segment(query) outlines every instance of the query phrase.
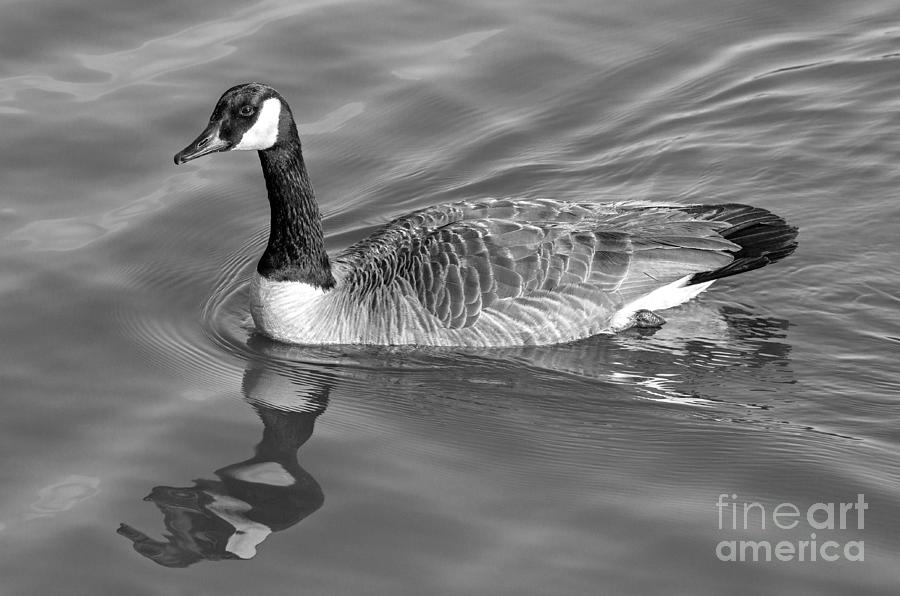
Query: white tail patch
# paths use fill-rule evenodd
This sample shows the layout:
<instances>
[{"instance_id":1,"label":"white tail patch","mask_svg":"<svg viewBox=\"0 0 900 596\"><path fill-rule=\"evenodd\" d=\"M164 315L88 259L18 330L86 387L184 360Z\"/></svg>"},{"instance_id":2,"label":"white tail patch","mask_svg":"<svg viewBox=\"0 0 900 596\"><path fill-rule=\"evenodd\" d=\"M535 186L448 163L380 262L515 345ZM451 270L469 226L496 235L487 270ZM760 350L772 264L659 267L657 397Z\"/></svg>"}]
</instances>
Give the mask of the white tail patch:
<instances>
[{"instance_id":1,"label":"white tail patch","mask_svg":"<svg viewBox=\"0 0 900 596\"><path fill-rule=\"evenodd\" d=\"M675 307L697 296L709 287L716 280L691 285L687 285L693 273L661 287L644 296L625 305L615 313L610 323L611 327L615 330L621 330L631 326L631 317L636 311L643 310L657 311Z\"/></svg>"},{"instance_id":2,"label":"white tail patch","mask_svg":"<svg viewBox=\"0 0 900 596\"><path fill-rule=\"evenodd\" d=\"M244 133L239 143L234 146L233 150L263 150L271 148L278 139L279 124L281 109L281 101L277 98L269 98L263 102L255 122L251 128Z\"/></svg>"}]
</instances>

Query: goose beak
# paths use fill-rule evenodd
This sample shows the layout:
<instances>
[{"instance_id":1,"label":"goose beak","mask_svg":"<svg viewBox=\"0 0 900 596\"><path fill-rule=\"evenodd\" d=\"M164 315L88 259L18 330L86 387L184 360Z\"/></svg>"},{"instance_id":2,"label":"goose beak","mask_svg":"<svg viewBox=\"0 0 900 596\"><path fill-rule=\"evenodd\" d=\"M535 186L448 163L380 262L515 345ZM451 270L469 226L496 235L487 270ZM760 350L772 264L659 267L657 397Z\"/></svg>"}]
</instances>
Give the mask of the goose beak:
<instances>
[{"instance_id":1,"label":"goose beak","mask_svg":"<svg viewBox=\"0 0 900 596\"><path fill-rule=\"evenodd\" d=\"M190 144L174 156L174 161L176 165L180 165L189 161L210 153L227 150L231 148L231 143L220 138L219 134L220 126L218 122L211 122L203 132Z\"/></svg>"},{"instance_id":2,"label":"goose beak","mask_svg":"<svg viewBox=\"0 0 900 596\"><path fill-rule=\"evenodd\" d=\"M121 535L126 537L134 542L141 542L149 540L149 536L124 523L120 523L120 526L117 530L117 534Z\"/></svg>"}]
</instances>

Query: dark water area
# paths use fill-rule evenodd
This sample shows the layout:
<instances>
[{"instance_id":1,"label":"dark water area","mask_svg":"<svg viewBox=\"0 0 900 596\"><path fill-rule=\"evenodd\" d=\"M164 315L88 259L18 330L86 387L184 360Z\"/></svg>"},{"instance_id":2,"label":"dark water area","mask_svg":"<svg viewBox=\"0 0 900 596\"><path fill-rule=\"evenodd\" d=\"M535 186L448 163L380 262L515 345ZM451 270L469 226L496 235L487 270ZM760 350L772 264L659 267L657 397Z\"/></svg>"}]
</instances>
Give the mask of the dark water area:
<instances>
[{"instance_id":1,"label":"dark water area","mask_svg":"<svg viewBox=\"0 0 900 596\"><path fill-rule=\"evenodd\" d=\"M368 1L137 3L0 2L0 406L0 596L71 594L765 594L895 594L900 586L900 393L899 265L896 231L900 228L900 7L894 2L442 2ZM744 202L775 211L800 228L799 250L781 263L718 283L697 300L671 311L659 332L593 338L564 346L494 350L289 347L254 335L247 311L247 282L267 238L268 206L256 156L229 153L175 168L171 157L201 130L222 90L249 79L270 82L292 103L331 249L346 247L396 215L440 202L494 196L715 203ZM806 547L806 560L722 561L730 540ZM771 513L784 502L800 511L792 528L779 528ZM742 505L758 503L744 524Z\"/></svg>"}]
</instances>

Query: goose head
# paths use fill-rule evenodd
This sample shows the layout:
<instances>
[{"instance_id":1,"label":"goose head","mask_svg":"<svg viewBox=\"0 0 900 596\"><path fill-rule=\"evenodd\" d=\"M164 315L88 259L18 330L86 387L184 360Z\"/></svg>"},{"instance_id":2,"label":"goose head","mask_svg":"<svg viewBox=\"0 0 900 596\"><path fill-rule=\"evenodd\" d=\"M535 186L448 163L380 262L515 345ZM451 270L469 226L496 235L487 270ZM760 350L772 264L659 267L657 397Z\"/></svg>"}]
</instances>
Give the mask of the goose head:
<instances>
[{"instance_id":1,"label":"goose head","mask_svg":"<svg viewBox=\"0 0 900 596\"><path fill-rule=\"evenodd\" d=\"M214 152L237 150L251 150L264 151L272 148L292 137L296 137L296 129L289 107L279 93L267 85L258 83L247 83L233 87L225 92L218 101L206 128L197 138L174 157L175 164L180 164Z\"/></svg>"}]
</instances>

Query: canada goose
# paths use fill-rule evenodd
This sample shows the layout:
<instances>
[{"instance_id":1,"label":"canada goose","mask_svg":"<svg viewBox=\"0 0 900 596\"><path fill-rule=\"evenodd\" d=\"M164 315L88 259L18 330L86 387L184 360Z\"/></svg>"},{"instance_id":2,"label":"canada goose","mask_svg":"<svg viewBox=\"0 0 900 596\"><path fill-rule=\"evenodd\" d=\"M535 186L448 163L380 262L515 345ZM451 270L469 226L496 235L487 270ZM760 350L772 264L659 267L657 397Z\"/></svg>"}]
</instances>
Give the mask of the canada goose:
<instances>
[{"instance_id":1,"label":"canada goose","mask_svg":"<svg viewBox=\"0 0 900 596\"><path fill-rule=\"evenodd\" d=\"M394 220L373 234L330 258L326 252L320 213L303 159L298 133L289 105L279 93L265 84L251 83L234 86L219 98L205 131L174 158L177 165L216 151L258 150L272 214L268 242L251 283L251 313L256 326L265 335L284 342L306 344L406 344L460 346L500 346L559 343L636 326L658 326L665 321L653 311L668 309L695 297L717 279L756 269L793 253L798 230L767 210L739 204L687 205L638 202L603 203L529 199L492 199L459 202L425 208Z\"/></svg>"}]
</instances>

